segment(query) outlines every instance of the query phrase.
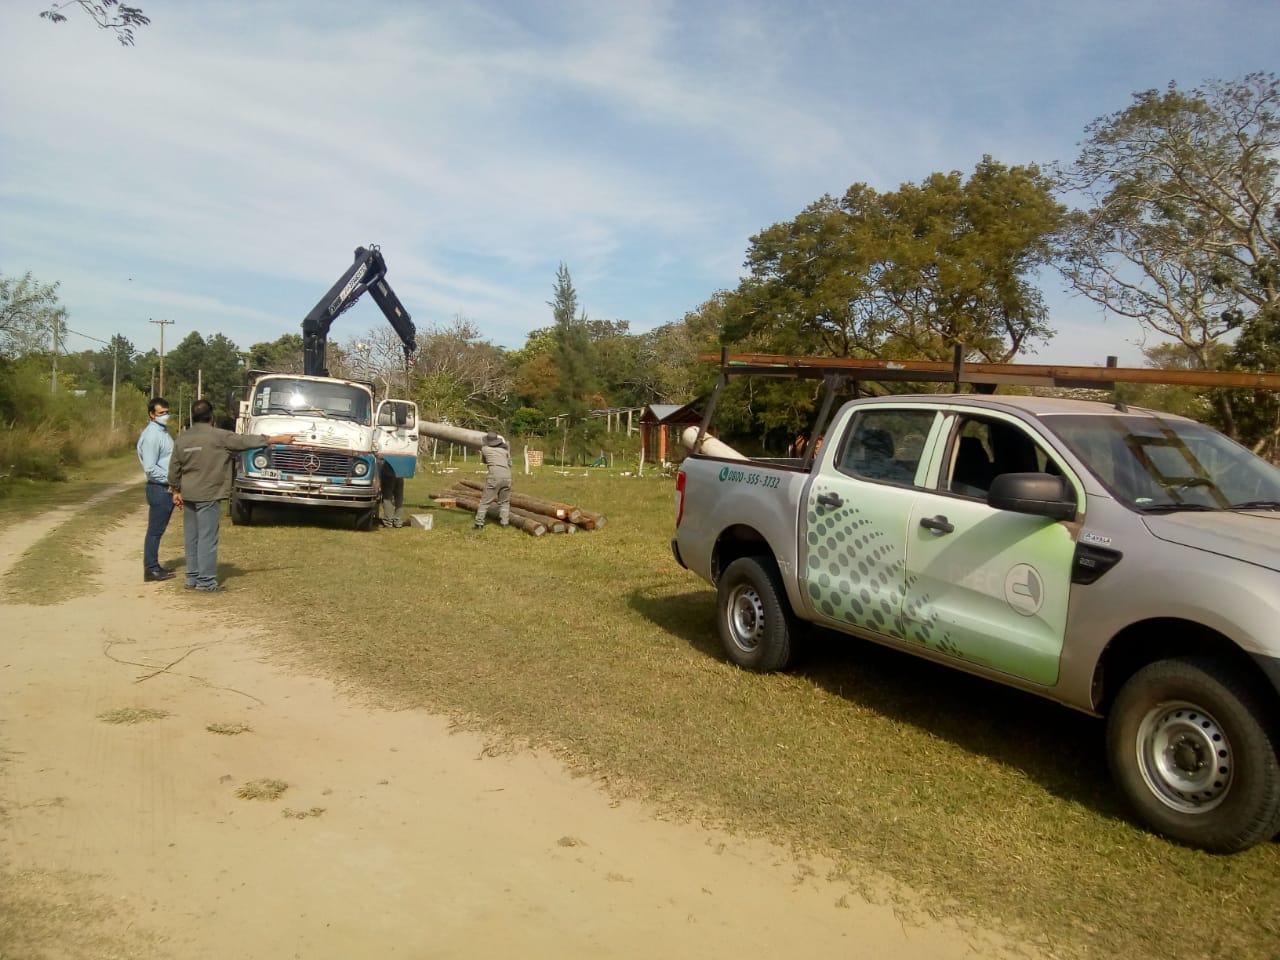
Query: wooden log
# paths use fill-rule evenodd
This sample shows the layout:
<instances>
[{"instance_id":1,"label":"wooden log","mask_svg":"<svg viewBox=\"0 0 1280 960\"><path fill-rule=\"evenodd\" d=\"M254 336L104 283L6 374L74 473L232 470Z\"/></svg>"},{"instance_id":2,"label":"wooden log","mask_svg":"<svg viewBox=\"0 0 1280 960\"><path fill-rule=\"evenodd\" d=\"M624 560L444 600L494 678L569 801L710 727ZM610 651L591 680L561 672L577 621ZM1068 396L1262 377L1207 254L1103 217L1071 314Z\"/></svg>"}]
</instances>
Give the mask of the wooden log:
<instances>
[{"instance_id":1,"label":"wooden log","mask_svg":"<svg viewBox=\"0 0 1280 960\"><path fill-rule=\"evenodd\" d=\"M511 495L511 504L536 513L576 522L581 513L580 509L570 505L513 491ZM484 487L484 482L472 479L461 479L459 483L469 488L482 491Z\"/></svg>"},{"instance_id":2,"label":"wooden log","mask_svg":"<svg viewBox=\"0 0 1280 960\"><path fill-rule=\"evenodd\" d=\"M556 533L566 532L567 521L559 518L519 508L513 505L509 509L509 515L513 518L517 517L542 526L545 532ZM474 489L457 484L444 494L457 500L457 505L475 512L479 508L480 497ZM490 506L487 515L496 516L499 507L495 504Z\"/></svg>"},{"instance_id":3,"label":"wooden log","mask_svg":"<svg viewBox=\"0 0 1280 960\"><path fill-rule=\"evenodd\" d=\"M578 524L588 530L597 530L602 528L606 522L605 515L584 509L580 511L581 515Z\"/></svg>"},{"instance_id":4,"label":"wooden log","mask_svg":"<svg viewBox=\"0 0 1280 960\"><path fill-rule=\"evenodd\" d=\"M534 536L541 536L547 532L547 528L545 524L529 515L525 515L516 511L511 511L510 518L510 524ZM457 508L466 510L474 516L479 507L480 498L457 495ZM497 505L493 503L486 512L486 516L498 520L499 513Z\"/></svg>"},{"instance_id":5,"label":"wooden log","mask_svg":"<svg viewBox=\"0 0 1280 960\"><path fill-rule=\"evenodd\" d=\"M430 421L418 420L417 427L419 435L438 439L477 450L482 446L486 431L478 431Z\"/></svg>"}]
</instances>

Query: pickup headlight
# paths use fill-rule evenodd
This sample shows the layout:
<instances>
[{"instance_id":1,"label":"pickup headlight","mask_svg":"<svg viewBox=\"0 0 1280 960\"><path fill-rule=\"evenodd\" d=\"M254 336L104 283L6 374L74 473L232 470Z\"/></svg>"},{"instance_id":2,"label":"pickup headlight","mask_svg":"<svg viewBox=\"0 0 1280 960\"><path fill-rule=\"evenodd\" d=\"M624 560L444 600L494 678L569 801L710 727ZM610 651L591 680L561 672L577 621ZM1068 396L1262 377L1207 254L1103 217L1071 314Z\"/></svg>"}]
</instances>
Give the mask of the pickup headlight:
<instances>
[{"instance_id":1,"label":"pickup headlight","mask_svg":"<svg viewBox=\"0 0 1280 960\"><path fill-rule=\"evenodd\" d=\"M261 470L267 468L269 462L269 458L265 452L259 452L254 454L251 462L255 468Z\"/></svg>"},{"instance_id":2,"label":"pickup headlight","mask_svg":"<svg viewBox=\"0 0 1280 960\"><path fill-rule=\"evenodd\" d=\"M364 477L369 471L369 466L367 462L363 460L358 460L353 467L353 474L358 477Z\"/></svg>"}]
</instances>

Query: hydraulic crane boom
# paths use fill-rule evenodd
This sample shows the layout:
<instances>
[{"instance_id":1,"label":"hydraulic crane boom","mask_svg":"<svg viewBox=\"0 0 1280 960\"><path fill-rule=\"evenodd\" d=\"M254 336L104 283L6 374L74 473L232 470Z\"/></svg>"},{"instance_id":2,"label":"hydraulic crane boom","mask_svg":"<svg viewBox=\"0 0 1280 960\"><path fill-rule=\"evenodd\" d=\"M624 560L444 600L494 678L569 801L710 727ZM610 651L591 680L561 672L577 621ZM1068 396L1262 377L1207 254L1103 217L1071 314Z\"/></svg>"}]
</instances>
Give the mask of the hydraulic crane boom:
<instances>
[{"instance_id":1,"label":"hydraulic crane boom","mask_svg":"<svg viewBox=\"0 0 1280 960\"><path fill-rule=\"evenodd\" d=\"M366 291L370 292L379 307L402 341L407 367L416 349L416 330L410 316L385 280L386 265L378 246L356 247L352 265L307 315L303 321L304 355L304 374L318 376L328 376L326 358L327 336L334 319L354 304Z\"/></svg>"}]
</instances>

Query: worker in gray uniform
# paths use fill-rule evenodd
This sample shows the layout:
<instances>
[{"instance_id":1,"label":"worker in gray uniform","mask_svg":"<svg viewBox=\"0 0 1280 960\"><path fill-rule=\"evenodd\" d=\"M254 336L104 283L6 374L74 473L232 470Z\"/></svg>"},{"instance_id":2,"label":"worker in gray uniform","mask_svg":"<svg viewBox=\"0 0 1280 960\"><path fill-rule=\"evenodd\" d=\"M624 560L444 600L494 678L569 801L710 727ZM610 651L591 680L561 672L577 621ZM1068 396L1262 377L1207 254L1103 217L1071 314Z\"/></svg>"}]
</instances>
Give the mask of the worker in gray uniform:
<instances>
[{"instance_id":1,"label":"worker in gray uniform","mask_svg":"<svg viewBox=\"0 0 1280 960\"><path fill-rule=\"evenodd\" d=\"M483 529L490 505L496 500L499 508L499 525L504 528L509 526L511 486L512 477L510 451L505 439L495 432L485 434L480 451L481 460L486 464L488 472L483 493L475 517L474 530Z\"/></svg>"}]
</instances>

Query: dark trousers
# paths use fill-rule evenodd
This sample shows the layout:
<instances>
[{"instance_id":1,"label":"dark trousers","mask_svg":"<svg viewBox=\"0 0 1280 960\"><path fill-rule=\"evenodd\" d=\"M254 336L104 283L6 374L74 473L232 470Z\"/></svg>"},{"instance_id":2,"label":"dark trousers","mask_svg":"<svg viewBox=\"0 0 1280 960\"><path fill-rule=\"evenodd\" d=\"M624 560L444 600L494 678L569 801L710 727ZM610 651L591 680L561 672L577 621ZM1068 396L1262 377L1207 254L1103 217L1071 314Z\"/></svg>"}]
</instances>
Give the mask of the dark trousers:
<instances>
[{"instance_id":1,"label":"dark trousers","mask_svg":"<svg viewBox=\"0 0 1280 960\"><path fill-rule=\"evenodd\" d=\"M173 498L166 485L149 482L145 484L146 498L149 506L148 521L144 542L144 573L153 573L161 569L159 558L159 548L162 537L167 528L173 509Z\"/></svg>"}]
</instances>

